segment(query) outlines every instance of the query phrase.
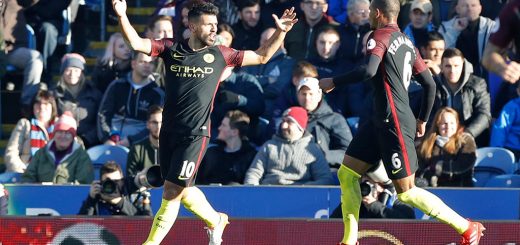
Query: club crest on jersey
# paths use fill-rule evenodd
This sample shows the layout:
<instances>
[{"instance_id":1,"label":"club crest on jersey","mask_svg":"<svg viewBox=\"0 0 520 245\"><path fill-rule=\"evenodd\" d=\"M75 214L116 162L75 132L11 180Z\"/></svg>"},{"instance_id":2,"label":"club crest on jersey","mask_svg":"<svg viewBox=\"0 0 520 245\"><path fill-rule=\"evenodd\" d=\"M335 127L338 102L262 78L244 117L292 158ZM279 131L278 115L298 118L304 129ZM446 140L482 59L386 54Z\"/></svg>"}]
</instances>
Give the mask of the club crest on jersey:
<instances>
[{"instance_id":1,"label":"club crest on jersey","mask_svg":"<svg viewBox=\"0 0 520 245\"><path fill-rule=\"evenodd\" d=\"M370 39L367 43L367 50L371 50L376 47L376 41L374 39Z\"/></svg>"},{"instance_id":2,"label":"club crest on jersey","mask_svg":"<svg viewBox=\"0 0 520 245\"><path fill-rule=\"evenodd\" d=\"M206 54L203 57L204 61L207 63L213 63L215 59L214 55L212 54L208 54L210 53Z\"/></svg>"},{"instance_id":3,"label":"club crest on jersey","mask_svg":"<svg viewBox=\"0 0 520 245\"><path fill-rule=\"evenodd\" d=\"M183 61L185 57L185 56L182 55L176 52L172 51L171 54L172 58L175 60L179 61Z\"/></svg>"}]
</instances>

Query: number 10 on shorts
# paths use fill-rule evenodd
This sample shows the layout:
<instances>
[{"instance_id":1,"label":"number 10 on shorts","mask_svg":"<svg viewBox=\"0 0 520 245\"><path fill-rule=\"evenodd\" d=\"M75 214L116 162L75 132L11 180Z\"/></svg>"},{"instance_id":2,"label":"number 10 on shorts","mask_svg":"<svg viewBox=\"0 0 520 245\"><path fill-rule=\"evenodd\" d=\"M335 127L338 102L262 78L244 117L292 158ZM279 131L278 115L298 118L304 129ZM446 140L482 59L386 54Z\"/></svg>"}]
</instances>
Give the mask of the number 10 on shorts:
<instances>
[{"instance_id":1,"label":"number 10 on shorts","mask_svg":"<svg viewBox=\"0 0 520 245\"><path fill-rule=\"evenodd\" d=\"M186 161L183 161L183 165L180 174L179 179L189 179L193 175L195 168L195 163L193 162L189 162L188 160L184 160Z\"/></svg>"}]
</instances>

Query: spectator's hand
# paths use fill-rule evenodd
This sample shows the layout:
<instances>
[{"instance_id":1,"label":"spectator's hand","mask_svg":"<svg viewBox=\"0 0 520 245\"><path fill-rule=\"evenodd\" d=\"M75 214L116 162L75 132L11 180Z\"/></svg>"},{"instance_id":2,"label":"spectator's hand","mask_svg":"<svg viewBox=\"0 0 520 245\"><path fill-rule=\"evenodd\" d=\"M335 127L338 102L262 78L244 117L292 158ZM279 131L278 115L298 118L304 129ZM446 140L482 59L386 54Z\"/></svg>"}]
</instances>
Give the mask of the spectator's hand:
<instances>
[{"instance_id":1,"label":"spectator's hand","mask_svg":"<svg viewBox=\"0 0 520 245\"><path fill-rule=\"evenodd\" d=\"M333 83L333 79L331 78L324 78L319 80L319 85L323 92L328 93L331 91L335 88L335 84Z\"/></svg>"},{"instance_id":2,"label":"spectator's hand","mask_svg":"<svg viewBox=\"0 0 520 245\"><path fill-rule=\"evenodd\" d=\"M513 84L517 82L520 78L520 63L514 62L516 61L511 61L511 62L501 69L499 75L506 81Z\"/></svg>"},{"instance_id":3,"label":"spectator's hand","mask_svg":"<svg viewBox=\"0 0 520 245\"><path fill-rule=\"evenodd\" d=\"M296 17L296 13L294 13L294 7L290 8L292 9L286 9L283 14L280 18L273 14L272 16L274 20L278 30L285 32L286 32L290 31L295 23L297 23L298 19L294 18Z\"/></svg>"},{"instance_id":4,"label":"spectator's hand","mask_svg":"<svg viewBox=\"0 0 520 245\"><path fill-rule=\"evenodd\" d=\"M434 76L440 74L441 70L439 65L435 64L432 60L428 59L424 59L424 61L427 66L430 70L431 72Z\"/></svg>"},{"instance_id":5,"label":"spectator's hand","mask_svg":"<svg viewBox=\"0 0 520 245\"><path fill-rule=\"evenodd\" d=\"M112 0L112 2L113 8L115 12L118 16L122 16L126 15L127 5L126 0Z\"/></svg>"},{"instance_id":6,"label":"spectator's hand","mask_svg":"<svg viewBox=\"0 0 520 245\"><path fill-rule=\"evenodd\" d=\"M94 181L93 181L90 187L89 195L92 199L96 199L96 195L97 196L99 193L100 195L101 187L100 181L96 180Z\"/></svg>"},{"instance_id":7,"label":"spectator's hand","mask_svg":"<svg viewBox=\"0 0 520 245\"><path fill-rule=\"evenodd\" d=\"M426 129L426 122L424 122L421 120L417 119L417 126L416 137L423 137L425 133Z\"/></svg>"},{"instance_id":8,"label":"spectator's hand","mask_svg":"<svg viewBox=\"0 0 520 245\"><path fill-rule=\"evenodd\" d=\"M130 145L130 143L127 137L124 138L118 142L120 144L118 145L124 146L128 148Z\"/></svg>"},{"instance_id":9,"label":"spectator's hand","mask_svg":"<svg viewBox=\"0 0 520 245\"><path fill-rule=\"evenodd\" d=\"M371 193L368 195L363 197L362 200L362 201L364 205L369 205L376 201L377 201L377 200L373 193ZM374 190L373 192L375 192ZM377 194L376 192L375 194Z\"/></svg>"},{"instance_id":10,"label":"spectator's hand","mask_svg":"<svg viewBox=\"0 0 520 245\"><path fill-rule=\"evenodd\" d=\"M219 104L229 104L238 105L239 101L239 96L238 94L225 89L219 89L217 97L217 100Z\"/></svg>"},{"instance_id":11,"label":"spectator's hand","mask_svg":"<svg viewBox=\"0 0 520 245\"><path fill-rule=\"evenodd\" d=\"M465 29L466 29L467 25L468 27L469 22L468 18L464 17L460 17L462 18L457 18L454 22L453 26L457 31L461 31Z\"/></svg>"}]
</instances>

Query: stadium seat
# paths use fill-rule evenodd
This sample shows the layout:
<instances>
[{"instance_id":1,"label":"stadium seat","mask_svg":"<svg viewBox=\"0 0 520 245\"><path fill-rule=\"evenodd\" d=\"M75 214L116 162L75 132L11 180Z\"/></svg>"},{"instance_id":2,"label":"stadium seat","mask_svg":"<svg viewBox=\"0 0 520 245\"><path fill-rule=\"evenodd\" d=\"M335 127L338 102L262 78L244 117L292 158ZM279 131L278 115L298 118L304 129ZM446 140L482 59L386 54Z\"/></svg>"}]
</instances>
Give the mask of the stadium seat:
<instances>
[{"instance_id":1,"label":"stadium seat","mask_svg":"<svg viewBox=\"0 0 520 245\"><path fill-rule=\"evenodd\" d=\"M87 149L87 153L93 164L94 165L95 179L99 179L99 169L108 161L114 161L120 165L124 174L126 171L127 156L129 151L128 148L121 146L102 145L98 145Z\"/></svg>"},{"instance_id":2,"label":"stadium seat","mask_svg":"<svg viewBox=\"0 0 520 245\"><path fill-rule=\"evenodd\" d=\"M346 118L347 123L350 128L352 135L356 135L355 134L357 131L359 124L359 117L350 117Z\"/></svg>"},{"instance_id":3,"label":"stadium seat","mask_svg":"<svg viewBox=\"0 0 520 245\"><path fill-rule=\"evenodd\" d=\"M483 147L476 150L477 157L474 169L474 174L475 186L480 187L485 187L487 181L495 176L506 174L512 174L515 170L515 159L514 154L510 151L504 148L496 147Z\"/></svg>"},{"instance_id":4,"label":"stadium seat","mask_svg":"<svg viewBox=\"0 0 520 245\"><path fill-rule=\"evenodd\" d=\"M516 188L520 188L520 175L512 174L504 174L506 175L501 175L495 176L487 181L485 187L501 187Z\"/></svg>"}]
</instances>

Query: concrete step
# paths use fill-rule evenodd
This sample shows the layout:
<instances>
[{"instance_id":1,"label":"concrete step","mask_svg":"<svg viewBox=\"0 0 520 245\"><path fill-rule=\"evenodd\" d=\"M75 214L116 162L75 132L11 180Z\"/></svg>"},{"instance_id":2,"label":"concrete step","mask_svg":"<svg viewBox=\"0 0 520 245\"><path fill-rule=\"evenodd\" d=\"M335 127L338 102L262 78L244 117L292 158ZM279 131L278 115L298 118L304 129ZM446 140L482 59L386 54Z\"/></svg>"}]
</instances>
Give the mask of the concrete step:
<instances>
[{"instance_id":1,"label":"concrete step","mask_svg":"<svg viewBox=\"0 0 520 245\"><path fill-rule=\"evenodd\" d=\"M106 36L108 36L113 33L116 32L120 32L120 27L117 25L108 25L106 30L108 34L109 32L110 34ZM146 24L132 24L132 25L138 33L143 33L146 28Z\"/></svg>"}]
</instances>

